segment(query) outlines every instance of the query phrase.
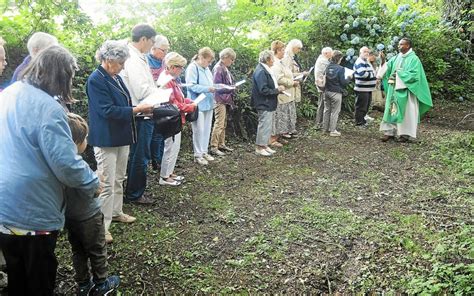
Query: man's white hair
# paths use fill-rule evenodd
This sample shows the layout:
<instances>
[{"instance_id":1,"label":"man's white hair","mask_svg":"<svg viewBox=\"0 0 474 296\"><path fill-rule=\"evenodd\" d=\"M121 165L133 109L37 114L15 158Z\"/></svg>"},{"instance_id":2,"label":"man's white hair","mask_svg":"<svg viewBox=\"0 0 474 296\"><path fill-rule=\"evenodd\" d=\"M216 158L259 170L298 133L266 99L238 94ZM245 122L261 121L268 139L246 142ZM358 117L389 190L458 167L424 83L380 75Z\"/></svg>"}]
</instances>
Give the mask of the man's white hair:
<instances>
[{"instance_id":1,"label":"man's white hair","mask_svg":"<svg viewBox=\"0 0 474 296\"><path fill-rule=\"evenodd\" d=\"M359 53L361 53L365 50L369 50L370 49L366 46L364 46L360 48Z\"/></svg>"},{"instance_id":2,"label":"man's white hair","mask_svg":"<svg viewBox=\"0 0 474 296\"><path fill-rule=\"evenodd\" d=\"M168 40L167 37L166 37L162 35L157 35L155 38L155 42L153 46L153 48L159 48L164 45L169 47L169 45L170 45Z\"/></svg>"},{"instance_id":3,"label":"man's white hair","mask_svg":"<svg viewBox=\"0 0 474 296\"><path fill-rule=\"evenodd\" d=\"M35 56L41 51L53 45L58 45L58 41L56 37L47 33L41 32L35 32L29 39L27 43L27 48L31 56Z\"/></svg>"},{"instance_id":4,"label":"man's white hair","mask_svg":"<svg viewBox=\"0 0 474 296\"><path fill-rule=\"evenodd\" d=\"M333 49L330 47L325 47L321 50L321 54L326 55L324 54L331 53L333 52Z\"/></svg>"}]
</instances>

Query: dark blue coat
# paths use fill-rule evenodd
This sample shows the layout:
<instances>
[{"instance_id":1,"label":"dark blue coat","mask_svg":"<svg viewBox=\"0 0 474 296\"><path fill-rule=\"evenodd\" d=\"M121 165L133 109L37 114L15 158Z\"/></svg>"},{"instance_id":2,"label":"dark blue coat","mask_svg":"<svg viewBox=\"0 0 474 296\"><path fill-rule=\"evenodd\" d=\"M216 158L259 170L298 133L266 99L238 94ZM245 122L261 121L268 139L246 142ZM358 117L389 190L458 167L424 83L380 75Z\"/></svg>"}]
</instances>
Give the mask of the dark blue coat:
<instances>
[{"instance_id":1,"label":"dark blue coat","mask_svg":"<svg viewBox=\"0 0 474 296\"><path fill-rule=\"evenodd\" d=\"M270 73L259 63L253 75L253 82L252 91L251 104L256 110L269 111L276 111L278 101L277 97L279 92L275 85Z\"/></svg>"},{"instance_id":2,"label":"dark blue coat","mask_svg":"<svg viewBox=\"0 0 474 296\"><path fill-rule=\"evenodd\" d=\"M136 131L130 95L128 90L120 77L117 75L116 80L109 75L102 66L99 66L88 78L86 90L88 98L89 110L89 132L88 141L90 145L98 147L116 147L130 145L136 141Z\"/></svg>"}]
</instances>

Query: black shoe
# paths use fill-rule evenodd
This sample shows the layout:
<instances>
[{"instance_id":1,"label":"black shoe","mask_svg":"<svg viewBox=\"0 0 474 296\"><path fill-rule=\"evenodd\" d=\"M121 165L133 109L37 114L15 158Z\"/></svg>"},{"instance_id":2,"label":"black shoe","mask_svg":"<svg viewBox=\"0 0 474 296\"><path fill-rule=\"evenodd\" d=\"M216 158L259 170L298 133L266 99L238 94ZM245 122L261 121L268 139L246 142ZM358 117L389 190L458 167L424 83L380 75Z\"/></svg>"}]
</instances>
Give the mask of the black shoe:
<instances>
[{"instance_id":1,"label":"black shoe","mask_svg":"<svg viewBox=\"0 0 474 296\"><path fill-rule=\"evenodd\" d=\"M160 166L157 161L152 160L151 162L152 168L155 172L156 171L160 170Z\"/></svg>"},{"instance_id":2,"label":"black shoe","mask_svg":"<svg viewBox=\"0 0 474 296\"><path fill-rule=\"evenodd\" d=\"M98 296L107 295L118 287L120 283L120 278L117 276L109 276L103 283L97 284L95 286L93 290L92 291L92 295L94 296Z\"/></svg>"}]
</instances>

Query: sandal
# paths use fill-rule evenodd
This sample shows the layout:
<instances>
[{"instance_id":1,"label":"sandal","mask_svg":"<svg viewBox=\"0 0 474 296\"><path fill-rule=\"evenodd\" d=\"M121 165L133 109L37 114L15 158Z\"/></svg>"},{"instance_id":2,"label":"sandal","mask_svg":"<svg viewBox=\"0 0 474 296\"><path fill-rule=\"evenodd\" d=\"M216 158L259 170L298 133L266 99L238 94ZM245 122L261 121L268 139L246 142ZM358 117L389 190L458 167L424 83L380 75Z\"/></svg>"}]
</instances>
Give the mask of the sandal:
<instances>
[{"instance_id":1,"label":"sandal","mask_svg":"<svg viewBox=\"0 0 474 296\"><path fill-rule=\"evenodd\" d=\"M275 147L283 147L283 144L277 141L273 141L270 145L270 146Z\"/></svg>"},{"instance_id":2,"label":"sandal","mask_svg":"<svg viewBox=\"0 0 474 296\"><path fill-rule=\"evenodd\" d=\"M186 178L184 176L180 176L175 174L171 174L170 177L176 181L182 181Z\"/></svg>"}]
</instances>

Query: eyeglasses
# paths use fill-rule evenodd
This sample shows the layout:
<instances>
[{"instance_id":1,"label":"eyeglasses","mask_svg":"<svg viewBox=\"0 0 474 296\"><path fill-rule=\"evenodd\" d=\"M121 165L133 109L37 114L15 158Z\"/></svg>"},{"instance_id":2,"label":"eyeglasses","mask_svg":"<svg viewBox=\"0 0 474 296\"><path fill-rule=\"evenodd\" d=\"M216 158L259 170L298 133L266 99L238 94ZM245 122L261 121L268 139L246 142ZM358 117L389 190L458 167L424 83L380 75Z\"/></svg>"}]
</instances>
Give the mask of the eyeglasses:
<instances>
[{"instance_id":1,"label":"eyeglasses","mask_svg":"<svg viewBox=\"0 0 474 296\"><path fill-rule=\"evenodd\" d=\"M159 50L163 52L163 53L167 53L168 51L168 49L156 48Z\"/></svg>"}]
</instances>

